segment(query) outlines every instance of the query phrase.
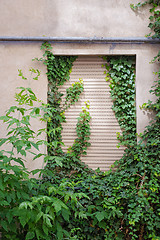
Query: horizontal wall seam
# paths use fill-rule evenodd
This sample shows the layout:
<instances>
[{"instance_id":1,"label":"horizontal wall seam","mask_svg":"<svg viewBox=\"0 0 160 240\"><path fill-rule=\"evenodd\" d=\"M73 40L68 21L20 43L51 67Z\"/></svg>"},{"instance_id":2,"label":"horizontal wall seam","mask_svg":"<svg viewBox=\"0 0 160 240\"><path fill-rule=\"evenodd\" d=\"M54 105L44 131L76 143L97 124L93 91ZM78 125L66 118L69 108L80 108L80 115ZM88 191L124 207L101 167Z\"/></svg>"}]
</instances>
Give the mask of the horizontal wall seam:
<instances>
[{"instance_id":1,"label":"horizontal wall seam","mask_svg":"<svg viewBox=\"0 0 160 240\"><path fill-rule=\"evenodd\" d=\"M5 41L9 42L10 41L20 41L41 42L46 41L50 42L65 43L86 43L90 44L93 43L97 43L114 44L112 43L119 44L147 44L145 43L152 44L158 44L160 43L160 39L154 38L156 39L150 38L141 37L127 38L101 38L95 37L91 38L83 37L40 37L18 36L0 36L0 40L1 42Z\"/></svg>"}]
</instances>

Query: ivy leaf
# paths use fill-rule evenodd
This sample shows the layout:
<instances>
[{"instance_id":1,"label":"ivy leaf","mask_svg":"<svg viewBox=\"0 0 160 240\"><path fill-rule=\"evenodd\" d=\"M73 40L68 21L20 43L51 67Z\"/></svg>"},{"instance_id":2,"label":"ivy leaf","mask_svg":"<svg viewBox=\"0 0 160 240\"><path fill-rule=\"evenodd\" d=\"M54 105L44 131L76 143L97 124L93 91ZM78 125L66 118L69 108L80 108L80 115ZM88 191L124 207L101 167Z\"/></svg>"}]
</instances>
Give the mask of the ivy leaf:
<instances>
[{"instance_id":1,"label":"ivy leaf","mask_svg":"<svg viewBox=\"0 0 160 240\"><path fill-rule=\"evenodd\" d=\"M33 232L28 232L25 239L27 240L32 239L35 237L35 233Z\"/></svg>"}]
</instances>

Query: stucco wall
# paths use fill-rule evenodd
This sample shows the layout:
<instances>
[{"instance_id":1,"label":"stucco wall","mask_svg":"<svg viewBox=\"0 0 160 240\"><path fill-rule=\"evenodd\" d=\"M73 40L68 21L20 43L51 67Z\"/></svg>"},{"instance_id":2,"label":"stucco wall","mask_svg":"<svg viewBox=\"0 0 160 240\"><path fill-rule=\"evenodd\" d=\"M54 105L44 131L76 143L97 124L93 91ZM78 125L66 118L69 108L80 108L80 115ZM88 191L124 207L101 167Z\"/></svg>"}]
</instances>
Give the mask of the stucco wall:
<instances>
[{"instance_id":1,"label":"stucco wall","mask_svg":"<svg viewBox=\"0 0 160 240\"><path fill-rule=\"evenodd\" d=\"M45 74L46 70L42 63L37 62L31 60L36 57L41 57L40 44L32 44L34 43L28 44L6 43L2 42L4 43L0 43L0 116L5 114L5 111L11 106L16 104L14 97L15 96L16 88L22 86L27 87L31 87L39 99L45 102L47 101L47 79ZM40 168L43 166L43 162L42 158L34 161L31 160L31 156L28 156L27 160L26 165L30 170L36 168ZM38 81L32 79L29 71L30 67L41 70L41 74ZM38 121L32 121L32 126L35 131L41 128L45 128L45 123ZM4 137L6 132L5 126L0 120L0 137ZM27 80L22 80L18 75L18 69L22 69L23 75L29 79ZM44 145L41 149L42 153L46 152ZM45 137L43 134L43 138Z\"/></svg>"},{"instance_id":2,"label":"stucco wall","mask_svg":"<svg viewBox=\"0 0 160 240\"><path fill-rule=\"evenodd\" d=\"M146 6L141 12L136 13L131 10L129 5L139 1L121 0L57 0L13 0L1 0L0 5L0 36L41 36L64 37L139 37L143 37L150 31L147 27L149 14ZM159 67L155 64L148 64L160 49L158 44L78 44L73 43L61 44L56 43L52 45L54 54L63 55L100 55L119 54L136 55L136 95L137 117L137 133L143 132L151 117L138 108L149 99L153 99L153 97L149 92L154 80L154 73ZM31 81L30 85L33 89L39 98L46 102L47 100L47 79L45 73L45 68L42 64L31 61L35 57L41 57L42 55L40 48L41 43L37 42L0 42L0 88L1 92L0 97L0 115L4 114L5 110L10 106L14 104L14 95L16 87L24 85L29 86L19 78L17 69L22 69L26 76L30 76L28 69L31 67L40 69L41 75L38 81ZM30 169L43 166L42 158L38 161L34 162L28 160L27 166ZM45 126L37 123L33 123L35 130ZM1 128L0 136L5 136L5 129Z\"/></svg>"},{"instance_id":3,"label":"stucco wall","mask_svg":"<svg viewBox=\"0 0 160 240\"><path fill-rule=\"evenodd\" d=\"M148 11L145 11L146 7L139 13L135 13L130 7L130 3L136 3L140 1L136 0L26 0L0 0L0 35L35 36L69 36L98 37L143 37L150 31L147 27L148 23Z\"/></svg>"}]
</instances>

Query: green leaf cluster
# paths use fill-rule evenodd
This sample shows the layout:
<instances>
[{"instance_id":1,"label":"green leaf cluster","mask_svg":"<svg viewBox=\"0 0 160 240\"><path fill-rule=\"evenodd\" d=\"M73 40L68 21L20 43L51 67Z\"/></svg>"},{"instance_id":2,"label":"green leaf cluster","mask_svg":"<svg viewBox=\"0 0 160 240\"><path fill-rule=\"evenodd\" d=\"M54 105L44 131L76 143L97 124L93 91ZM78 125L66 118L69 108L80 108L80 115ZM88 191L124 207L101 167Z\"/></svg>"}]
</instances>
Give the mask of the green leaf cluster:
<instances>
[{"instance_id":1,"label":"green leaf cluster","mask_svg":"<svg viewBox=\"0 0 160 240\"><path fill-rule=\"evenodd\" d=\"M52 170L57 176L58 179L70 174L70 172L79 171L84 171L84 164L80 161L80 157L82 154L86 154L87 147L90 145L89 142L90 128L89 123L90 119L89 108L89 103L86 102L86 108L83 108L78 121L76 129L77 133L77 138L67 152L64 152L62 149L63 144L62 139L62 124L64 124L66 120L65 117L65 112L70 106L75 104L79 99L81 94L84 90L83 83L82 79L72 84L66 91L65 96L59 89L69 78L73 64L77 57L75 56L54 56L49 47L50 46L45 43L42 48L43 48L45 52L43 56L46 58L43 61L47 67L48 87L48 106L47 110L49 114L47 121L47 136L48 144L47 142L48 155L45 159L47 163L46 165L46 169ZM63 96L64 101L61 100Z\"/></svg>"},{"instance_id":2,"label":"green leaf cluster","mask_svg":"<svg viewBox=\"0 0 160 240\"><path fill-rule=\"evenodd\" d=\"M158 0L146 0L148 1L140 2L134 6L134 4L130 4L130 7L135 11L136 11L140 8L146 5L149 5L150 9L149 10L151 14L149 18L150 23L149 23L148 27L152 30L151 31L146 37L150 37L160 39L160 8L159 10L160 5L160 1ZM157 60L160 61L160 50L157 55L157 56L154 57L153 61Z\"/></svg>"},{"instance_id":3,"label":"green leaf cluster","mask_svg":"<svg viewBox=\"0 0 160 240\"><path fill-rule=\"evenodd\" d=\"M47 168L45 169L37 169L30 172L26 169L24 157L28 157L28 153L33 153L33 160L43 156L46 161L53 160L55 161L57 166L62 166L61 157L42 154L39 150L39 145L44 144L48 146L47 142L38 139L39 135L45 131L45 129L41 129L36 132L32 131L30 120L33 118L38 118L42 121L49 121L54 111L49 104L46 105L39 101L36 96L30 88L23 88L21 87L16 95L17 105L10 107L5 116L0 117L0 119L7 125L8 133L6 138L0 138L0 145L2 149L0 152L0 231L2 240L9 239L17 240L26 239L59 239L70 238L71 234L64 226L65 224L69 224L71 212L74 212L74 218L80 219L86 217L82 210L82 205L78 202L84 198L88 198L87 194L74 192L74 184L63 181L58 185L54 186L51 181L46 181L44 179L55 178L54 173ZM29 175L39 173L42 177L39 179L33 178ZM53 133L59 132L61 129L57 129ZM26 79L21 72L22 79ZM36 107L34 107L34 103L36 103ZM5 147L7 143L8 148ZM54 147L56 144L54 141Z\"/></svg>"},{"instance_id":4,"label":"green leaf cluster","mask_svg":"<svg viewBox=\"0 0 160 240\"><path fill-rule=\"evenodd\" d=\"M113 103L113 104L112 108L122 130L122 135L119 133L117 133L117 136L123 146L132 146L135 144L136 138L136 115L135 92L135 58L130 56L110 56L108 57L103 57L106 62L105 67L107 71L106 77L108 82L110 79L110 92Z\"/></svg>"},{"instance_id":5,"label":"green leaf cluster","mask_svg":"<svg viewBox=\"0 0 160 240\"><path fill-rule=\"evenodd\" d=\"M160 230L159 197L159 158L157 154L160 152L159 100L159 80L151 91L157 96L157 103L147 102L143 107L150 109L156 112L156 116L152 124L146 128L145 134L141 134L142 139L137 145L136 124L135 91L135 61L134 57L124 56L113 56L105 58L106 62L105 66L107 71L106 81L110 80L111 95L113 102L113 109L120 125L122 129L122 135L117 133L121 144L127 146L123 158L114 164L113 168L109 172L103 173L98 170L95 172L88 169L85 165L80 162L80 157L82 153L86 154L86 150L89 145L89 137L90 131L89 123L90 117L88 113L87 108L83 109L77 124L77 138L66 154L62 153L55 156L54 161L59 160L59 163L53 163L53 159L48 167L54 175L49 178L43 178L43 182L50 181L56 188L62 181L67 184L67 189L77 193L82 193L88 196L88 198L79 199L79 203L82 208L80 212L75 211L71 211L71 217L69 223L65 223L64 227L66 231L70 232L70 239L113 239L117 240L124 239L158 239ZM67 206L71 207L70 203L67 202Z\"/></svg>"}]
</instances>

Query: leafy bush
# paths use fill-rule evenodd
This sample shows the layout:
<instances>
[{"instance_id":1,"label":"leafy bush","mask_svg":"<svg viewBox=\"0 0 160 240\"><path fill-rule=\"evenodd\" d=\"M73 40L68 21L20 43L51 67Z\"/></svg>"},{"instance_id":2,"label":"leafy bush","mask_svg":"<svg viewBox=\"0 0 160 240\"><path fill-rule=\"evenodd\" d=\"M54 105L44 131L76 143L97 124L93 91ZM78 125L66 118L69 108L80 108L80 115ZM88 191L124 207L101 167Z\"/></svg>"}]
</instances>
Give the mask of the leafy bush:
<instances>
[{"instance_id":1,"label":"leafy bush","mask_svg":"<svg viewBox=\"0 0 160 240\"><path fill-rule=\"evenodd\" d=\"M40 172L40 174L48 178L54 178L53 173L47 169L37 169L29 173L25 167L23 157L26 157L28 152L34 155L33 159L36 159L41 156L44 155L44 159L48 160L48 156L43 154L34 152L33 148L37 151L39 151L39 144L48 144L46 141L38 140L38 136L45 130L41 129L36 133L31 129L30 118L39 118L43 121L47 121L50 117L50 106L39 102L36 96L30 88L26 88L20 87L16 97L17 105L12 107L7 111L5 116L0 117L3 122L8 125L8 133L6 138L0 138L0 147L8 143L10 150L5 150L5 146L0 152L0 224L0 231L2 235L1 239L11 239L15 240L26 239L63 239L65 235L70 240L70 233L63 228L63 222L69 222L71 213L72 210L75 214L75 218L80 217L81 219L81 211L82 205L78 202L83 198L89 198L83 193L78 193L68 190L73 188L72 183L62 182L56 186L49 182L45 182L42 178L38 180L34 178L29 178L30 174L34 174ZM34 107L35 101L40 103L40 107ZM20 70L20 76L24 79L22 72ZM61 165L58 161L56 165Z\"/></svg>"}]
</instances>

